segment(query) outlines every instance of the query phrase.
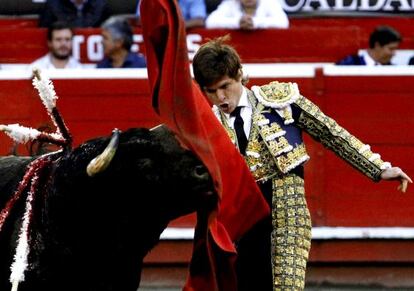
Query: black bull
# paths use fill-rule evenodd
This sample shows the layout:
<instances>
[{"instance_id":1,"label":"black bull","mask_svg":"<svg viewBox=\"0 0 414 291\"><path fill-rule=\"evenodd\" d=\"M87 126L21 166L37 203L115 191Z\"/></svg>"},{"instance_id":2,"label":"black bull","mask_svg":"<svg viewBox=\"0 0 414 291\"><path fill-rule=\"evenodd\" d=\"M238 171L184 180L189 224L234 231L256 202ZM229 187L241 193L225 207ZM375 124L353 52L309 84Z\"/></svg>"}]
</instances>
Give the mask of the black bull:
<instances>
[{"instance_id":1,"label":"black bull","mask_svg":"<svg viewBox=\"0 0 414 291\"><path fill-rule=\"evenodd\" d=\"M214 206L217 198L207 171L198 159L190 152L182 148L170 132L163 127L153 131L142 129L132 129L121 134L117 152L109 167L103 172L91 177L85 173L88 162L101 152L108 142L109 138L94 139L65 154L49 168L50 174L43 178L39 195L35 199L34 214L32 223L29 262L30 266L25 275L25 281L19 284L19 291L31 290L54 291L110 291L135 291L139 285L143 258L158 242L160 234L171 220L194 211ZM23 210L24 198L13 211L0 234L0 290L10 290L9 275ZM2 157L0 161L0 210L16 188L31 159L26 157Z\"/></svg>"}]
</instances>

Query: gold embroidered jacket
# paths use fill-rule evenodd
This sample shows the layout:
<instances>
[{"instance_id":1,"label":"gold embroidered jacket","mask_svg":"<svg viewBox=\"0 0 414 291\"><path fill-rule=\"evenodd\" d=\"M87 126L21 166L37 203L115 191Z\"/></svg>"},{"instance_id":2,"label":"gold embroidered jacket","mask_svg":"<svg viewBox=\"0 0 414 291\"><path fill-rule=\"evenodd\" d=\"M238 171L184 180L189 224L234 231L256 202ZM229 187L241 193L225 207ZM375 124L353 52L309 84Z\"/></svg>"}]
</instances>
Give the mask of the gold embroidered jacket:
<instances>
[{"instance_id":1,"label":"gold embroidered jacket","mask_svg":"<svg viewBox=\"0 0 414 291\"><path fill-rule=\"evenodd\" d=\"M257 181L264 181L281 174L285 174L306 162L309 158L304 144L301 137L301 129L310 135L374 181L378 181L383 170L392 166L387 162L382 161L380 155L372 152L369 145L363 143L339 125L332 119L324 114L316 105L300 94L297 85L293 83L272 82L262 86L253 86L252 91L248 91L248 97L253 109L252 124L245 159L253 175ZM213 110L224 126L233 142L237 145L237 139L233 129L227 124L224 116L215 106Z\"/></svg>"}]
</instances>

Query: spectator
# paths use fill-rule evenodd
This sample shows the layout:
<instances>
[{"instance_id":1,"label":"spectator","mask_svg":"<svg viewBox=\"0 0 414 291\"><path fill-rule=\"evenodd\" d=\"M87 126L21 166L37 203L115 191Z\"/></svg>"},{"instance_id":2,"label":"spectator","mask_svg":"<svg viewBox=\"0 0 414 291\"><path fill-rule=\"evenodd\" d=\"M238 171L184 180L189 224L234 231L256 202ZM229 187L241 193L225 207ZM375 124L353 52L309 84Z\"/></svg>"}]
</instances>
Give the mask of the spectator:
<instances>
[{"instance_id":1,"label":"spectator","mask_svg":"<svg viewBox=\"0 0 414 291\"><path fill-rule=\"evenodd\" d=\"M65 23L61 22L57 22L48 28L47 35L47 43L49 51L46 55L36 60L31 64L30 63L30 68L49 69L72 68L81 68L82 66L72 55L72 44L73 32L69 25Z\"/></svg>"},{"instance_id":2,"label":"spectator","mask_svg":"<svg viewBox=\"0 0 414 291\"><path fill-rule=\"evenodd\" d=\"M48 27L53 23L57 21L64 21L73 27L99 27L102 22L109 16L105 0L47 0L45 8L43 12L40 16L39 25L42 27Z\"/></svg>"},{"instance_id":3,"label":"spectator","mask_svg":"<svg viewBox=\"0 0 414 291\"><path fill-rule=\"evenodd\" d=\"M131 27L126 19L118 17L113 17L104 22L102 26L102 33L105 58L97 64L97 68L139 68L146 67L146 63L144 57L140 54L136 54L130 51L133 41L133 32Z\"/></svg>"},{"instance_id":4,"label":"spectator","mask_svg":"<svg viewBox=\"0 0 414 291\"><path fill-rule=\"evenodd\" d=\"M288 17L277 0L225 0L206 19L206 28L215 28L238 29L249 30L263 28L288 28L289 24Z\"/></svg>"},{"instance_id":5,"label":"spectator","mask_svg":"<svg viewBox=\"0 0 414 291\"><path fill-rule=\"evenodd\" d=\"M337 65L364 65L368 66L383 65L392 65L391 60L399 46L402 40L400 33L394 29L388 26L378 26L371 34L369 40L369 48L363 51L358 54L348 56L338 62L337 61Z\"/></svg>"},{"instance_id":6,"label":"spectator","mask_svg":"<svg viewBox=\"0 0 414 291\"><path fill-rule=\"evenodd\" d=\"M178 3L181 9L182 14L185 21L185 25L187 29L197 27L204 27L205 23L204 24L207 14L206 9L206 5L204 0L178 0ZM137 10L137 16L140 17L139 3L138 1Z\"/></svg>"}]
</instances>

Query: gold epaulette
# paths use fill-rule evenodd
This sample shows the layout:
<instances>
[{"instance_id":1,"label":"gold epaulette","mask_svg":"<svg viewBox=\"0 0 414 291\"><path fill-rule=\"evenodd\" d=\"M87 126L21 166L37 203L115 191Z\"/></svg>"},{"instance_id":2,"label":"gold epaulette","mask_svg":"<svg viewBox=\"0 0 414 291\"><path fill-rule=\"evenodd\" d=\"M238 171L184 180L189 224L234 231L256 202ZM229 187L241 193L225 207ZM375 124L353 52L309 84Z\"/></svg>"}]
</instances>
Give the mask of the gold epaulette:
<instances>
[{"instance_id":1,"label":"gold epaulette","mask_svg":"<svg viewBox=\"0 0 414 291\"><path fill-rule=\"evenodd\" d=\"M298 87L296 83L286 82L281 82L275 81L266 85L258 86L253 86L252 90L259 101L266 106L277 109L281 109L293 103L300 95Z\"/></svg>"}]
</instances>

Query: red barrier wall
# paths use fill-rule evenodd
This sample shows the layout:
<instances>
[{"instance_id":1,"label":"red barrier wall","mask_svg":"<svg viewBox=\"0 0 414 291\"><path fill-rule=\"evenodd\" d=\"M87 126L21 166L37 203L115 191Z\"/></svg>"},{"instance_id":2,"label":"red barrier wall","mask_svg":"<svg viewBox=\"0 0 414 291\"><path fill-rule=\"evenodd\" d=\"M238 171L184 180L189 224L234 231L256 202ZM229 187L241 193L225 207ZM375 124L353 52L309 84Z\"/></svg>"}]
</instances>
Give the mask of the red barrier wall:
<instances>
[{"instance_id":1,"label":"red barrier wall","mask_svg":"<svg viewBox=\"0 0 414 291\"><path fill-rule=\"evenodd\" d=\"M414 134L412 130L414 123L414 117L411 111L414 105L412 82L414 81L414 71L409 75L328 75L318 69L314 77L277 77L277 70L274 77L254 78L255 74L250 75L250 85L266 83L274 79L298 82L301 93L320 105L324 112L333 117L342 125L361 139L372 146L373 150L382 154L383 158L401 167L409 174L414 175L414 162L412 158ZM374 183L305 135L311 159L305 169L307 197L314 226L383 227L393 227L397 226L412 227L414 223L414 188L409 188L407 195L396 192L397 183ZM53 80L59 97L58 105L69 128L74 136L75 144L100 135L108 135L114 127L125 129L131 127L151 127L159 123L152 109L147 80L134 77L135 71L131 71L131 78L117 79L115 72L113 77L98 78L94 77ZM321 262L342 260L355 261L372 261L373 256L377 261L414 261L411 257L403 255L412 248L412 242L389 241L374 248L364 241L335 241L315 243L312 250L311 261ZM18 123L33 127L50 122L29 79L9 80L0 78L0 123ZM0 154L6 155L12 144L6 136L0 135ZM174 222L174 226L194 226L194 216L182 218ZM346 251L355 248L356 252ZM388 252L379 252L385 248ZM25 153L21 147L20 152Z\"/></svg>"},{"instance_id":2,"label":"red barrier wall","mask_svg":"<svg viewBox=\"0 0 414 291\"><path fill-rule=\"evenodd\" d=\"M157 118L151 107L147 79L116 79L112 80L104 79L72 79L70 80L55 80L54 85L59 97L58 106L66 122L74 137L74 143L77 145L92 137L110 134L113 128L126 129L132 127L151 127L158 124ZM0 80L0 123L15 123L36 128L45 124L50 124L49 118L29 80ZM11 146L9 139L2 134L0 138L0 155L8 152Z\"/></svg>"},{"instance_id":3,"label":"red barrier wall","mask_svg":"<svg viewBox=\"0 0 414 291\"><path fill-rule=\"evenodd\" d=\"M414 76L332 76L318 75L314 78L277 78L282 81L295 81L299 83L302 93L321 106L326 113L332 116L349 131L368 143L386 159L414 174L414 162L409 158L413 148L414 133L411 129L414 125L414 118L411 112L414 104L413 97L414 89L409 84L414 81ZM309 203L311 207L314 225L369 226L410 226L414 224L414 196L402 195L395 191L396 184L383 182L376 184L354 170L330 152L325 150L318 144L307 138L312 159L308 164L306 170ZM91 79L60 79L53 81L59 97L58 105L73 135L76 144L96 136L109 134L114 127L125 129L129 127L151 127L159 123L151 107L146 79ZM50 122L29 80L0 80L0 123L19 123L33 127ZM2 135L0 139L0 154L6 154L11 145L10 141ZM270 78L251 78L250 85L268 82Z\"/></svg>"}]
</instances>

